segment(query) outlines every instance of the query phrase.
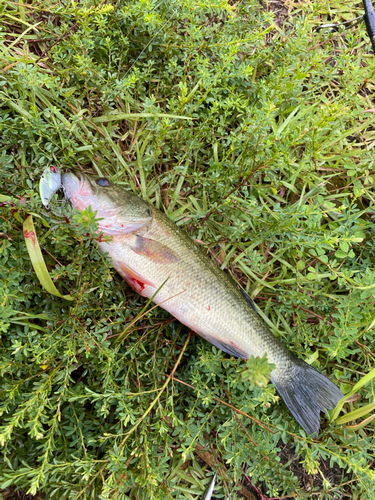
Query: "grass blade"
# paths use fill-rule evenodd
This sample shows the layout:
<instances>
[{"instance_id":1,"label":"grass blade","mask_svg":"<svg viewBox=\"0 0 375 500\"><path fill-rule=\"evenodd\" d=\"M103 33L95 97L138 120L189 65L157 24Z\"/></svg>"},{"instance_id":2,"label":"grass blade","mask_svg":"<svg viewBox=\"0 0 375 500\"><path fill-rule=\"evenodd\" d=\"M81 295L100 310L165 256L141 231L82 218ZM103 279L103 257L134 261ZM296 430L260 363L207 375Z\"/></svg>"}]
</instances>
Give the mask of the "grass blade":
<instances>
[{"instance_id":1,"label":"grass blade","mask_svg":"<svg viewBox=\"0 0 375 500\"><path fill-rule=\"evenodd\" d=\"M358 430L364 427L371 422L375 417L375 413L364 420L360 423L355 425L346 426L347 429Z\"/></svg>"},{"instance_id":2,"label":"grass blade","mask_svg":"<svg viewBox=\"0 0 375 500\"><path fill-rule=\"evenodd\" d=\"M357 419L369 414L374 408L375 410L375 403L370 403L351 412L350 412L343 416L337 419L337 424L341 424L349 422Z\"/></svg>"},{"instance_id":3,"label":"grass blade","mask_svg":"<svg viewBox=\"0 0 375 500\"><path fill-rule=\"evenodd\" d=\"M182 116L169 114L159 113L119 113L117 114L108 114L93 118L92 121L96 123L115 121L128 120L137 120L141 118L167 118L188 120L192 120L194 118Z\"/></svg>"},{"instance_id":4,"label":"grass blade","mask_svg":"<svg viewBox=\"0 0 375 500\"><path fill-rule=\"evenodd\" d=\"M370 372L360 379L350 392L343 397L339 402L336 407L333 411L331 415L331 420L332 422L337 419L338 416L343 406L347 399L353 395L360 389L375 377L375 368L373 368Z\"/></svg>"},{"instance_id":5,"label":"grass blade","mask_svg":"<svg viewBox=\"0 0 375 500\"><path fill-rule=\"evenodd\" d=\"M55 286L49 274L39 245L33 222L33 218L30 214L25 220L23 224L23 231L28 252L34 269L41 284L45 289L45 290L53 295L69 300L74 300L74 297L67 295L62 295Z\"/></svg>"},{"instance_id":6,"label":"grass blade","mask_svg":"<svg viewBox=\"0 0 375 500\"><path fill-rule=\"evenodd\" d=\"M213 478L209 488L205 497L204 500L211 500L213 491L215 486L216 477L216 473Z\"/></svg>"}]
</instances>

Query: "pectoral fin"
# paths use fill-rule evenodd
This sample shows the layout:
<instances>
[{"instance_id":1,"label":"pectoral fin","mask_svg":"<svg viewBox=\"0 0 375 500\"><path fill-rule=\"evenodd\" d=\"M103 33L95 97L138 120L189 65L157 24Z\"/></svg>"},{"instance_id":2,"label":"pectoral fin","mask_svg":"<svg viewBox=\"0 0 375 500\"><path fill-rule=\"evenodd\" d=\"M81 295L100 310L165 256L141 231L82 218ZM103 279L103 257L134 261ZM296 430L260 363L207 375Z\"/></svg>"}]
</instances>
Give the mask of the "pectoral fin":
<instances>
[{"instance_id":1,"label":"pectoral fin","mask_svg":"<svg viewBox=\"0 0 375 500\"><path fill-rule=\"evenodd\" d=\"M139 255L145 256L157 263L164 264L172 263L178 261L179 257L177 253L173 250L159 242L154 240L137 235L136 238L136 243L131 247L132 251Z\"/></svg>"}]
</instances>

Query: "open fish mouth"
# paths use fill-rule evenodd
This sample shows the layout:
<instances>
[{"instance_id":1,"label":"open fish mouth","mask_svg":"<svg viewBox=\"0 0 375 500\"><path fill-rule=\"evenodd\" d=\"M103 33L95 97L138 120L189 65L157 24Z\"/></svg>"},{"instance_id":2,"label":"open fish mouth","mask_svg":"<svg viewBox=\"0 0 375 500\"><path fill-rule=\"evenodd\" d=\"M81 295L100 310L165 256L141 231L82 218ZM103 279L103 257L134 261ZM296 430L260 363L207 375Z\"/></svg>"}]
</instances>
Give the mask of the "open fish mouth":
<instances>
[{"instance_id":1,"label":"open fish mouth","mask_svg":"<svg viewBox=\"0 0 375 500\"><path fill-rule=\"evenodd\" d=\"M62 185L64 189L64 194L66 199L72 203L72 205L81 210L85 209L90 204L90 200L86 200L87 202L85 203L85 198L93 194L94 194L90 183L87 178L83 175L79 174L74 174L71 172L66 172L62 174Z\"/></svg>"},{"instance_id":2,"label":"open fish mouth","mask_svg":"<svg viewBox=\"0 0 375 500\"><path fill-rule=\"evenodd\" d=\"M82 194L86 195L91 194L95 194L95 189L93 189L93 184L88 177L81 173L73 173L69 171L62 174L62 184L66 193L68 194L75 191L79 191Z\"/></svg>"},{"instance_id":3,"label":"open fish mouth","mask_svg":"<svg viewBox=\"0 0 375 500\"><path fill-rule=\"evenodd\" d=\"M118 206L118 197L123 198L124 194L111 184L109 180L104 178L95 178L89 177L82 173L74 174L68 171L62 175L62 184L64 189L65 197L71 204L75 208L81 211L91 207L92 211L96 213L96 217L98 221L98 231L109 236L118 236L127 234L135 231L141 228L151 220L151 212L146 203L142 202L140 211L133 213L133 210L125 209ZM132 197L139 202L139 199L130 193L126 195Z\"/></svg>"},{"instance_id":4,"label":"open fish mouth","mask_svg":"<svg viewBox=\"0 0 375 500\"><path fill-rule=\"evenodd\" d=\"M45 207L49 209L50 200L56 192L62 189L66 200L70 201L72 205L79 210L82 210L88 207L91 203L88 197L95 194L90 181L86 176L79 174L74 174L70 172L61 173L60 169L54 166L50 166L45 169L41 177L39 184L39 191L42 202Z\"/></svg>"},{"instance_id":5,"label":"open fish mouth","mask_svg":"<svg viewBox=\"0 0 375 500\"><path fill-rule=\"evenodd\" d=\"M118 206L118 197L123 198L122 190L118 191L118 188L112 185L108 179L102 178L93 178L81 173L64 172L63 175L57 167L50 167L44 171L40 183L40 194L43 203L49 210L49 203L52 197L59 189L63 189L65 198L77 210L82 211L90 207L95 214L98 221L98 232L102 232L104 235L113 236L124 235L135 231L149 223L152 218L151 210L145 202L141 201L131 193L127 193L126 196L130 197L135 207L138 206L138 209L132 210L125 210Z\"/></svg>"},{"instance_id":6,"label":"open fish mouth","mask_svg":"<svg viewBox=\"0 0 375 500\"><path fill-rule=\"evenodd\" d=\"M80 186L80 178L76 175L70 172L66 172L62 174L62 184L64 187L64 193L66 198L69 199L69 193L73 191L78 191Z\"/></svg>"}]
</instances>

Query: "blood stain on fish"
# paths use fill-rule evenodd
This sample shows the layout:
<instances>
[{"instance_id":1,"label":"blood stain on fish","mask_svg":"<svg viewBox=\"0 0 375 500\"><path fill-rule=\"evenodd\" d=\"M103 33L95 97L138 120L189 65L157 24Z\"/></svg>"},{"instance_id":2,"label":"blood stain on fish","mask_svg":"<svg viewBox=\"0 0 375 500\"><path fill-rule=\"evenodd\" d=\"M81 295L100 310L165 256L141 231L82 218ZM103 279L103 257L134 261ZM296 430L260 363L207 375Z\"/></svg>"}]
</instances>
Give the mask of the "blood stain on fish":
<instances>
[{"instance_id":1,"label":"blood stain on fish","mask_svg":"<svg viewBox=\"0 0 375 500\"><path fill-rule=\"evenodd\" d=\"M135 291L138 291L139 293L143 291L145 287L145 283L137 279L133 278L131 278L132 282L137 284L138 285L140 289Z\"/></svg>"}]
</instances>

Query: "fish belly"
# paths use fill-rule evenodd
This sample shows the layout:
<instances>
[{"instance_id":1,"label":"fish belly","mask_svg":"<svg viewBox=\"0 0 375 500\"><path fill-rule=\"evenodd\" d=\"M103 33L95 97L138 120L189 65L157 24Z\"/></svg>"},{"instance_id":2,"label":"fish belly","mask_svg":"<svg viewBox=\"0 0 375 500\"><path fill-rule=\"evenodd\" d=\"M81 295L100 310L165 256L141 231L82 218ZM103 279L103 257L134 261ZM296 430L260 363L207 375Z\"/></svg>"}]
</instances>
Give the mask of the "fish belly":
<instances>
[{"instance_id":1,"label":"fish belly","mask_svg":"<svg viewBox=\"0 0 375 500\"><path fill-rule=\"evenodd\" d=\"M194 253L179 252L182 258L169 264L153 262L147 255L140 255L131 250L135 243L134 235L127 235L126 237L114 238L110 244L101 243L100 248L103 253L108 252L117 271L137 293L148 298L153 297L153 301L171 314L182 323L211 343L231 355L244 359L254 356L263 356L265 351L273 360L271 342L278 342L266 328L257 314L253 311L240 294L226 277L223 271L219 270L219 277L215 274L216 270L210 263L205 268ZM267 339L258 334L253 325L266 335Z\"/></svg>"}]
</instances>

